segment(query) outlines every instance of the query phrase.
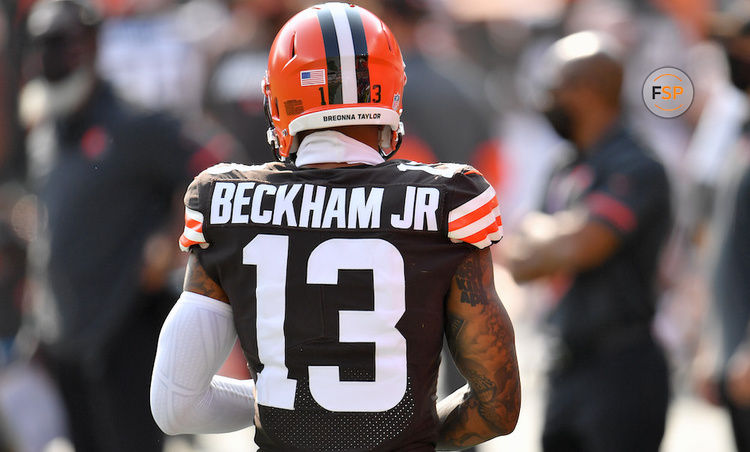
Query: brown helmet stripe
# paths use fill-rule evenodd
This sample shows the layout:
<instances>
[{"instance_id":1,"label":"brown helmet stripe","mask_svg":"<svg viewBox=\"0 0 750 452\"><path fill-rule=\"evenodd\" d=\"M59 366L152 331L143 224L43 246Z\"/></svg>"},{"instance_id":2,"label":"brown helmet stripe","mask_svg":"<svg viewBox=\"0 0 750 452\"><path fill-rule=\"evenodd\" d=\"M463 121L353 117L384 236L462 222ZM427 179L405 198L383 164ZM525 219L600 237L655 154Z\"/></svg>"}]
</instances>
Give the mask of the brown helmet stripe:
<instances>
[{"instance_id":1,"label":"brown helmet stripe","mask_svg":"<svg viewBox=\"0 0 750 452\"><path fill-rule=\"evenodd\" d=\"M332 14L329 9L321 9L316 12L321 28L326 56L327 68L328 104L339 104L343 103L341 64L339 46L334 22Z\"/></svg>"}]
</instances>

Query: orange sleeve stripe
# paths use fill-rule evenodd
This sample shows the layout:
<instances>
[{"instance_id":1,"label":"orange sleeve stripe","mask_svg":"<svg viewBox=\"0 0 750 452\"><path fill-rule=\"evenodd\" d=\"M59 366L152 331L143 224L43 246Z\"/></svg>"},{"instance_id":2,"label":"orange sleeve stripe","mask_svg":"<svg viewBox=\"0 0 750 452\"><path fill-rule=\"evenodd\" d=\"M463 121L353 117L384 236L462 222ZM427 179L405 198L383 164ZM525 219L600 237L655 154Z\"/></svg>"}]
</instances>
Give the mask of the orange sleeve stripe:
<instances>
[{"instance_id":1,"label":"orange sleeve stripe","mask_svg":"<svg viewBox=\"0 0 750 452\"><path fill-rule=\"evenodd\" d=\"M188 239L184 234L180 236L179 241L180 245L181 245L186 248L190 247L190 246L199 244L200 242L195 241Z\"/></svg>"},{"instance_id":2,"label":"orange sleeve stripe","mask_svg":"<svg viewBox=\"0 0 750 452\"><path fill-rule=\"evenodd\" d=\"M486 239L489 234L493 233L498 231L499 229L497 222L495 222L482 230L461 239L462 241L473 244L480 242Z\"/></svg>"},{"instance_id":3,"label":"orange sleeve stripe","mask_svg":"<svg viewBox=\"0 0 750 452\"><path fill-rule=\"evenodd\" d=\"M494 208L498 206L498 202L495 196L490 201L470 213L450 222L448 226L449 231L454 231L466 226L490 214Z\"/></svg>"},{"instance_id":4,"label":"orange sleeve stripe","mask_svg":"<svg viewBox=\"0 0 750 452\"><path fill-rule=\"evenodd\" d=\"M191 218L189 218L186 214L185 219L185 223L186 227L193 230L197 232L203 232L202 230L202 226L203 226L201 222Z\"/></svg>"}]
</instances>

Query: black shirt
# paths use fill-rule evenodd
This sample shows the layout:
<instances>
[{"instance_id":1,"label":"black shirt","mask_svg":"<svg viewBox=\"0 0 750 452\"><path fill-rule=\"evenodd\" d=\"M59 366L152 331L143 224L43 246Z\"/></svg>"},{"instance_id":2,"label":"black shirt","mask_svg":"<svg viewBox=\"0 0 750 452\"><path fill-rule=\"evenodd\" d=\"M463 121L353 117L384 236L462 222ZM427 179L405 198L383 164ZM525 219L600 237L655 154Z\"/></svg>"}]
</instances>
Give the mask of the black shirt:
<instances>
[{"instance_id":1,"label":"black shirt","mask_svg":"<svg viewBox=\"0 0 750 452\"><path fill-rule=\"evenodd\" d=\"M571 276L552 317L564 343L573 350L588 350L640 336L647 337L655 309L656 298L655 283L657 275L659 254L671 227L670 191L665 170L619 123L587 152L555 172L551 179L544 206L548 214L567 209L585 208L590 214L590 219L604 224L620 237L621 242L615 253L604 262L594 268Z\"/></svg>"},{"instance_id":2,"label":"black shirt","mask_svg":"<svg viewBox=\"0 0 750 452\"><path fill-rule=\"evenodd\" d=\"M97 347L134 307L133 302L139 287L140 265L145 241L165 219L173 199L190 180L189 161L196 148L181 136L178 122L166 116L140 111L122 102L106 84L99 83L85 108L73 117L43 124L33 130L29 143L31 183L43 209L42 234L30 256L36 282L37 296L54 307L58 315L52 326L43 325L45 338L58 352L75 356Z\"/></svg>"},{"instance_id":3,"label":"black shirt","mask_svg":"<svg viewBox=\"0 0 750 452\"><path fill-rule=\"evenodd\" d=\"M748 325L750 321L750 135L746 132L738 141L737 150L728 161L717 198L712 234L717 246L712 278L712 289L717 315L720 322L721 342L720 364L725 367L735 351L748 337Z\"/></svg>"}]
</instances>

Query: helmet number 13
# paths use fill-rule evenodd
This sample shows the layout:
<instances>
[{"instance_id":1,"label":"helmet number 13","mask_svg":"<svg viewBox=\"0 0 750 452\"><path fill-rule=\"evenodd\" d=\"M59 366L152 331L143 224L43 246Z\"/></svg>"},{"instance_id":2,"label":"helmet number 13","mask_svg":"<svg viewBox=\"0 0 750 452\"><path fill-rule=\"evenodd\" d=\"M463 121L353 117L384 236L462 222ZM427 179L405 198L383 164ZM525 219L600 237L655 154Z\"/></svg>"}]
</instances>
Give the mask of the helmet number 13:
<instances>
[{"instance_id":1,"label":"helmet number 13","mask_svg":"<svg viewBox=\"0 0 750 452\"><path fill-rule=\"evenodd\" d=\"M375 342L375 381L340 381L338 366L308 366L310 392L317 403L329 411L366 412L384 411L395 407L406 393L407 381L406 356L406 340L395 326L405 312L404 260L395 246L383 239L331 239L323 242L312 251L307 262L306 283L311 284L338 284L339 269L372 270L373 275L374 307L373 311L339 311L340 342ZM257 285L256 289L257 311L256 321L258 357L265 367L258 373L256 385L258 403L262 405L293 410L297 381L289 378L285 360L285 342L284 329L286 305L286 284L289 236L259 234L243 248L243 264L257 266Z\"/></svg>"}]
</instances>

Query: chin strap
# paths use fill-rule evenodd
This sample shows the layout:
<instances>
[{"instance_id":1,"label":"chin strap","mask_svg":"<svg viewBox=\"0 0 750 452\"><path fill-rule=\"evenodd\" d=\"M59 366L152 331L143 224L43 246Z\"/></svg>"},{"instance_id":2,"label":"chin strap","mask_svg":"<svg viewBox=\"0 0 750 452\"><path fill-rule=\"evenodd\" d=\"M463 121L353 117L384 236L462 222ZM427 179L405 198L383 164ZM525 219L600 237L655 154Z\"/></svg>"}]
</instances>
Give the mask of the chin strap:
<instances>
[{"instance_id":1,"label":"chin strap","mask_svg":"<svg viewBox=\"0 0 750 452\"><path fill-rule=\"evenodd\" d=\"M398 130L394 131L388 126L382 126L380 133L380 143L378 151L383 158L387 160L395 154L401 146L405 132L404 126L402 122L399 122Z\"/></svg>"},{"instance_id":2,"label":"chin strap","mask_svg":"<svg viewBox=\"0 0 750 452\"><path fill-rule=\"evenodd\" d=\"M280 143L273 124L268 96L264 96L264 111L269 127L266 133L267 141L270 146L276 160L279 161L284 161L285 159L280 154Z\"/></svg>"}]
</instances>

